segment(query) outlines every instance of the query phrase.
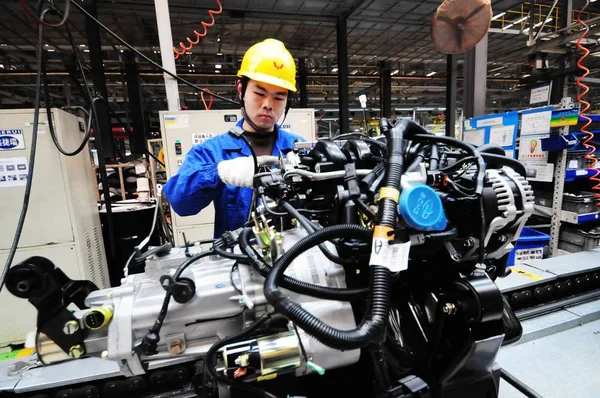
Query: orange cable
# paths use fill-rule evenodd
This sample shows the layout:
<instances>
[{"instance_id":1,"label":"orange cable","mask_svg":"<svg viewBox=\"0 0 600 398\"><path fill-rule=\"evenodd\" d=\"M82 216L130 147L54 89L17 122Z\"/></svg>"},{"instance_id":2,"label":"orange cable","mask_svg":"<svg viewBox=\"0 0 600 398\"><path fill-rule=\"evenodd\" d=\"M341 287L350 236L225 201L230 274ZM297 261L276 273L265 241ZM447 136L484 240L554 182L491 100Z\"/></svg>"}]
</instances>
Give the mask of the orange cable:
<instances>
[{"instance_id":1,"label":"orange cable","mask_svg":"<svg viewBox=\"0 0 600 398\"><path fill-rule=\"evenodd\" d=\"M588 151L584 157L591 162L586 169L596 170L594 175L590 177L590 181L596 182L592 189L596 191L600 191L600 178L598 178L600 171L596 167L598 160L593 155L596 151L596 147L589 143L595 137L587 128L591 125L592 121L585 113L590 109L590 103L584 99L590 89L583 81L589 74L590 70L583 65L583 61L589 56L590 51L580 43L587 37L589 31L589 27L581 18L583 11L589 6L589 0L586 0L586 4L578 13L577 21L584 29L584 31L577 41L577 48L585 53L577 60L577 67L584 72L577 80L577 86L584 90L576 97L580 105L579 117L583 118L586 122L581 129L582 133L586 134L587 138L582 143ZM596 195L600 198L600 193Z\"/></svg>"},{"instance_id":2,"label":"orange cable","mask_svg":"<svg viewBox=\"0 0 600 398\"><path fill-rule=\"evenodd\" d=\"M209 103L207 104L204 97L204 92L200 92L200 96L205 108L205 110L210 110L212 106L214 97L211 95L210 98ZM209 94L212 94L211 90L207 88L208 89L205 89Z\"/></svg>"},{"instance_id":3,"label":"orange cable","mask_svg":"<svg viewBox=\"0 0 600 398\"><path fill-rule=\"evenodd\" d=\"M173 47L175 54L176 61L180 56L185 54L187 51L191 50L193 46L199 43L201 38L206 36L208 32L208 28L214 26L215 22L215 15L221 14L223 10L220 0L216 0L219 8L218 10L208 10L208 13L211 19L211 23L201 22L204 32L200 33L194 29L194 33L196 37L195 40L192 40L188 37L186 38L189 45L190 46L186 46L182 41L179 44L182 50L180 52L177 47Z\"/></svg>"}]
</instances>

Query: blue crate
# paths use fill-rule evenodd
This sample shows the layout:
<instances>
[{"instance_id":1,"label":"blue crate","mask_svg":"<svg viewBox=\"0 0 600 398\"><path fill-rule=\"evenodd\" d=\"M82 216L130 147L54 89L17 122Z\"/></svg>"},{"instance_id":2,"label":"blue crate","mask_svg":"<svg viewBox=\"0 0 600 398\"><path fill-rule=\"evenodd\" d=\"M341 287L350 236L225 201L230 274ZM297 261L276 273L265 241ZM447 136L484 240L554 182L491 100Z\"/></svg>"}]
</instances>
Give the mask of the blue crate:
<instances>
[{"instance_id":1,"label":"blue crate","mask_svg":"<svg viewBox=\"0 0 600 398\"><path fill-rule=\"evenodd\" d=\"M546 234L533 229L524 227L520 236L517 240L515 247L511 252L508 259L507 264L508 267L515 265L517 251L529 251L529 253L524 255L531 257L532 256L537 256L537 253L542 254L544 248L548 243L550 239L550 236Z\"/></svg>"}]
</instances>

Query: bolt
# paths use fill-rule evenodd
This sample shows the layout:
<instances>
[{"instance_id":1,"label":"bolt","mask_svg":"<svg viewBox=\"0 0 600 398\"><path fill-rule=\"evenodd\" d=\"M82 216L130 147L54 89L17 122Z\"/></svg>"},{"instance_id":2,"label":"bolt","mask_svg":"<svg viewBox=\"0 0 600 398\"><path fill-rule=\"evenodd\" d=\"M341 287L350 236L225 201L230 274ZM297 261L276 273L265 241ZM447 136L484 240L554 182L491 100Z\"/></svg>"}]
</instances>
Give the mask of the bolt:
<instances>
[{"instance_id":1,"label":"bolt","mask_svg":"<svg viewBox=\"0 0 600 398\"><path fill-rule=\"evenodd\" d=\"M170 342L168 348L170 353L174 355L178 355L182 353L185 349L183 341L179 339Z\"/></svg>"},{"instance_id":2,"label":"bolt","mask_svg":"<svg viewBox=\"0 0 600 398\"><path fill-rule=\"evenodd\" d=\"M69 352L69 355L73 358L80 358L85 352L84 348L80 345L74 345L76 346L72 346Z\"/></svg>"},{"instance_id":3,"label":"bolt","mask_svg":"<svg viewBox=\"0 0 600 398\"><path fill-rule=\"evenodd\" d=\"M63 328L63 333L67 335L72 335L76 333L79 330L80 326L78 321L74 320L69 320L71 321L66 322Z\"/></svg>"},{"instance_id":4,"label":"bolt","mask_svg":"<svg viewBox=\"0 0 600 398\"><path fill-rule=\"evenodd\" d=\"M457 313L457 309L454 303L445 303L442 309L445 314L450 315L454 315Z\"/></svg>"}]
</instances>

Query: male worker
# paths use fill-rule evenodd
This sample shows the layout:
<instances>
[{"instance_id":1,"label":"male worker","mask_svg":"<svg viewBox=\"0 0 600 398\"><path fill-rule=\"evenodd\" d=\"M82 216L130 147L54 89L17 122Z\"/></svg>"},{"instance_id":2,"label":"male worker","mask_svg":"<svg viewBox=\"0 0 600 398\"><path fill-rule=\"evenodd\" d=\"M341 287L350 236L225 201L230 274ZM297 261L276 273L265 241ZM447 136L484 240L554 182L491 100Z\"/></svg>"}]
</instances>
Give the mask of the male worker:
<instances>
[{"instance_id":1,"label":"male worker","mask_svg":"<svg viewBox=\"0 0 600 398\"><path fill-rule=\"evenodd\" d=\"M199 145L194 146L187 155L177 174L170 179L164 187L164 191L172 207L181 216L195 215L214 201L215 213L214 237L218 239L225 231L239 229L246 221L252 199L252 187L254 171L254 160L251 149L239 134L243 134L251 145L259 161L286 153L293 148L295 141L303 141L302 138L281 129L277 123L288 109L289 92L296 92L295 81L296 68L294 60L282 42L272 39L267 39L252 46L244 55L238 75L237 89L241 100L243 118L237 124L237 129L215 137Z\"/></svg>"}]
</instances>

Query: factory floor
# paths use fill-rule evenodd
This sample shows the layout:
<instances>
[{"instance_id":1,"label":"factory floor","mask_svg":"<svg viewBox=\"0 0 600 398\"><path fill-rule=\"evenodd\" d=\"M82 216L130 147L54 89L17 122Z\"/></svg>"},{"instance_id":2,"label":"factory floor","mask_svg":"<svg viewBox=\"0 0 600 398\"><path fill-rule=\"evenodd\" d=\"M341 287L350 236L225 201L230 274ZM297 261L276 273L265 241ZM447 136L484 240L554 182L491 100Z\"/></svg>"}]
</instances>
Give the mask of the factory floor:
<instances>
[{"instance_id":1,"label":"factory floor","mask_svg":"<svg viewBox=\"0 0 600 398\"><path fill-rule=\"evenodd\" d=\"M583 398L596 398L600 396L600 332L600 299L596 298L583 303L566 306L562 309L522 321L523 337L516 343L502 348L497 358L498 364L508 372L527 385L544 398L572 397ZM566 275L572 275L582 271L600 269L600 249L571 254L550 259L529 261L517 268L524 272L520 274L514 272L505 279L496 281L503 292L538 275L544 278ZM525 396L502 379L500 387L500 398L521 398Z\"/></svg>"}]
</instances>

